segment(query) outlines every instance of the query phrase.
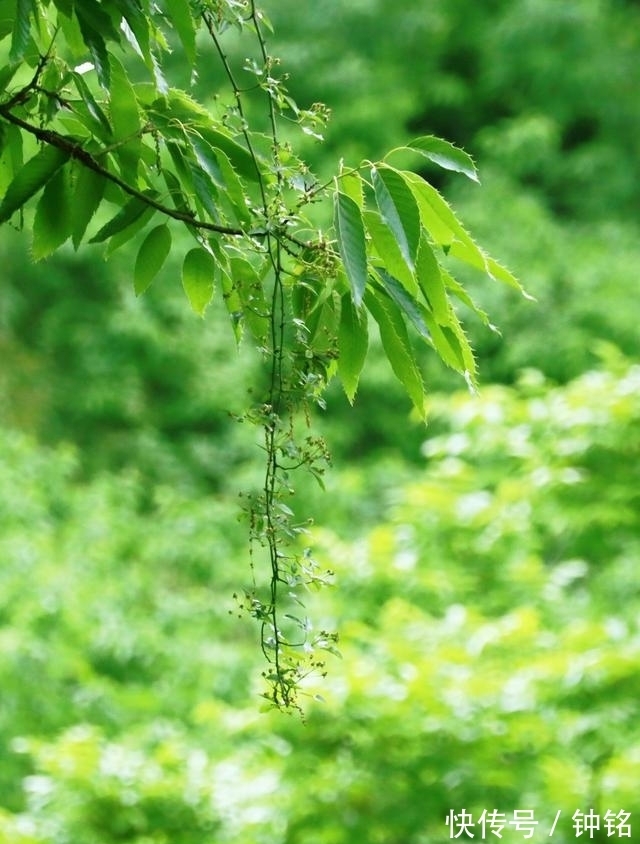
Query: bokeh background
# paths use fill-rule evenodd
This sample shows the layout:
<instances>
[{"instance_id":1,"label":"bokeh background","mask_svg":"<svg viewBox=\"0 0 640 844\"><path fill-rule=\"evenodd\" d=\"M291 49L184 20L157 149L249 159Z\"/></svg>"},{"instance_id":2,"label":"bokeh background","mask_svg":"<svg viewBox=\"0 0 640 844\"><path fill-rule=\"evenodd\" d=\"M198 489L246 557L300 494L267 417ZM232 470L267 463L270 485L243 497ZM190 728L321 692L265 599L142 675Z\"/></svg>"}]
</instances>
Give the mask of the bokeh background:
<instances>
[{"instance_id":1,"label":"bokeh background","mask_svg":"<svg viewBox=\"0 0 640 844\"><path fill-rule=\"evenodd\" d=\"M28 234L3 227L0 240L0 831L0 844L435 844L450 840L449 811L471 813L478 841L482 810L504 813L503 841L521 841L526 834L510 823L516 810L530 810L538 824L532 840L546 838L559 811L554 840L575 841L574 812L598 815L601 828L583 836L601 842L640 835L640 395L638 275L640 264L640 4L631 0L327 0L317 4L264 0L292 95L302 105L324 101L334 112L323 144L304 140L302 153L322 178L335 171L338 160L374 159L418 134L438 134L464 147L479 163L482 187L434 170L428 173L481 243L518 275L537 302L532 304L482 278L464 278L503 334L467 321L480 362L481 392L475 396L425 354L423 371L431 392L429 426L418 423L375 346L353 410L334 385L319 424L335 457L325 493L302 480L298 506L316 520L311 539L317 560L335 571L335 586L309 598L308 610L317 627L338 628L343 659L328 657L328 678L309 683L303 718L262 711L258 632L231 597L251 581L237 492L253 483L259 460L256 443L232 415L246 408L250 385L260 382L260 359L248 345L237 353L222 308L211 307L204 322L190 313L171 263L144 297L136 299L131 284L132 253L123 249L106 262L97 248L31 265Z\"/></svg>"}]
</instances>

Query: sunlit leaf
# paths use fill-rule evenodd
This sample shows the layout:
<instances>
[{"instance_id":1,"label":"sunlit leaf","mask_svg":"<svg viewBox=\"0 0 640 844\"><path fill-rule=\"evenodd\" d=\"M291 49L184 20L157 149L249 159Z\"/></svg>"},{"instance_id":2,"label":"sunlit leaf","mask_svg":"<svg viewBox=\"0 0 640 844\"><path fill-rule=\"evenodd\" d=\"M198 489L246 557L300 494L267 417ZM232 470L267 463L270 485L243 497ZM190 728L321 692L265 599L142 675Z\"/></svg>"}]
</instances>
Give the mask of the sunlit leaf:
<instances>
[{"instance_id":1,"label":"sunlit leaf","mask_svg":"<svg viewBox=\"0 0 640 844\"><path fill-rule=\"evenodd\" d=\"M216 271L217 266L215 260L211 254L203 248L194 248L186 254L182 269L182 284L192 308L199 316L203 316L205 311L213 296Z\"/></svg>"},{"instance_id":2,"label":"sunlit leaf","mask_svg":"<svg viewBox=\"0 0 640 844\"><path fill-rule=\"evenodd\" d=\"M349 294L344 294L342 298L340 322L338 336L338 372L346 395L350 403L353 403L362 369L365 361L368 347L368 335L367 314L365 309L356 309Z\"/></svg>"},{"instance_id":3,"label":"sunlit leaf","mask_svg":"<svg viewBox=\"0 0 640 844\"><path fill-rule=\"evenodd\" d=\"M421 418L425 419L425 403L424 386L417 362L410 343L404 322L398 313L378 294L371 289L366 296L366 306L378 324L383 347L394 373L405 389Z\"/></svg>"},{"instance_id":4,"label":"sunlit leaf","mask_svg":"<svg viewBox=\"0 0 640 844\"><path fill-rule=\"evenodd\" d=\"M356 203L348 196L340 191L335 193L334 216L334 222L338 243L338 247L349 283L353 300L356 307L360 307L362 302L368 275L365 234L361 212Z\"/></svg>"},{"instance_id":5,"label":"sunlit leaf","mask_svg":"<svg viewBox=\"0 0 640 844\"><path fill-rule=\"evenodd\" d=\"M30 39L30 20L32 16L35 21L37 14L37 7L36 0L16 0L15 11L15 16L9 58L10 63L20 62L23 58Z\"/></svg>"},{"instance_id":6,"label":"sunlit leaf","mask_svg":"<svg viewBox=\"0 0 640 844\"><path fill-rule=\"evenodd\" d=\"M382 218L391 231L410 270L413 271L415 258L420 238L420 216L416 201L411 190L400 172L386 165L371 168L371 172L376 201Z\"/></svg>"},{"instance_id":7,"label":"sunlit leaf","mask_svg":"<svg viewBox=\"0 0 640 844\"><path fill-rule=\"evenodd\" d=\"M54 251L70 236L72 227L71 194L69 183L69 176L65 168L60 168L46 184L36 209L33 226L32 256L37 261L46 257Z\"/></svg>"},{"instance_id":8,"label":"sunlit leaf","mask_svg":"<svg viewBox=\"0 0 640 844\"><path fill-rule=\"evenodd\" d=\"M461 173L475 182L479 181L475 165L471 157L464 151L443 139L430 135L415 139L409 143L408 147L417 151L442 168Z\"/></svg>"},{"instance_id":9,"label":"sunlit leaf","mask_svg":"<svg viewBox=\"0 0 640 844\"><path fill-rule=\"evenodd\" d=\"M137 255L134 270L134 289L137 296L141 295L150 285L162 267L170 251L172 239L170 229L165 223L156 227L150 231L141 245Z\"/></svg>"},{"instance_id":10,"label":"sunlit leaf","mask_svg":"<svg viewBox=\"0 0 640 844\"><path fill-rule=\"evenodd\" d=\"M60 167L68 160L69 156L67 152L53 146L45 146L20 169L8 187L0 206L0 223L5 222L51 179Z\"/></svg>"}]
</instances>

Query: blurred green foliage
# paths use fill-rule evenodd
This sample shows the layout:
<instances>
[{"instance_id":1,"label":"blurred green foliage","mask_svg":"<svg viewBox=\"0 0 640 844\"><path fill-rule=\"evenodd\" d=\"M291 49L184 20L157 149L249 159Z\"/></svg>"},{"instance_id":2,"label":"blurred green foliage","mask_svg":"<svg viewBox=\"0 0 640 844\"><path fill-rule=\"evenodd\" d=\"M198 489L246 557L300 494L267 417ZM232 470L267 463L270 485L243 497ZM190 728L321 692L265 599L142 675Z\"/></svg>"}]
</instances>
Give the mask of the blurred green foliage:
<instances>
[{"instance_id":1,"label":"blurred green foliage","mask_svg":"<svg viewBox=\"0 0 640 844\"><path fill-rule=\"evenodd\" d=\"M247 619L238 619L232 594L252 579L232 490L252 485L253 440L229 414L241 412L259 366L248 349L229 359L228 326L211 311L204 325L187 311L170 266L141 300L128 288L127 251L105 264L92 255L62 257L33 269L17 234L3 235L0 301L0 558L0 844L209 844L344 844L355 841L413 844L448 841L447 812L533 809L543 838L562 809L554 841L574 841L573 811L637 810L640 746L637 709L640 656L640 373L637 366L638 148L639 6L622 0L519 0L326 3L310 8L282 0L269 9L294 96L301 103L324 100L335 112L324 147L309 139L307 153L321 174L330 158L374 157L419 129L446 136L475 153L483 188L448 182L445 189L475 234L521 277L538 302L521 304L484 284L473 292L502 328L503 338L471 325L481 366L480 396L451 393L452 382L424 363L433 390L428 430L409 418L400 393L376 360L362 383L354 411L331 391L323 424L336 457L326 493L301 484L302 507L315 515L314 554L336 572L336 587L308 600L315 625L340 629L343 660L330 659L328 679L310 682L306 721L258 712L260 658ZM513 828L502 833L506 842L523 840ZM603 829L591 840L612 840Z\"/></svg>"},{"instance_id":2,"label":"blurred green foliage","mask_svg":"<svg viewBox=\"0 0 640 844\"><path fill-rule=\"evenodd\" d=\"M542 828L549 828L558 809L564 814L555 839L566 843L574 837L570 817L575 809L632 811L640 763L640 736L637 718L640 598L638 511L640 432L640 370L611 352L608 366L555 389L532 371L514 388L490 387L480 396L434 397L432 412L440 433L424 442L425 466L408 481L389 488L377 518L350 540L342 528L359 512L352 491L369 480L369 471L352 465L330 490L337 528L318 527L313 535L317 556L337 569L340 586L311 600L311 614L318 624L340 625L343 661L332 660L328 679L308 685L325 703L308 703L306 724L295 717L259 715L255 703L256 650L243 623L228 616L231 585L243 575L226 561L239 559L240 541L227 505L204 498L187 502L170 487L158 491L154 507L140 509L135 475L107 475L79 485L73 453L47 450L19 434L5 434L2 446L2 703L0 729L6 743L2 790L8 811L0 819L6 842L222 842L437 841L446 839L447 811L532 808ZM520 840L513 829L504 840Z\"/></svg>"}]
</instances>

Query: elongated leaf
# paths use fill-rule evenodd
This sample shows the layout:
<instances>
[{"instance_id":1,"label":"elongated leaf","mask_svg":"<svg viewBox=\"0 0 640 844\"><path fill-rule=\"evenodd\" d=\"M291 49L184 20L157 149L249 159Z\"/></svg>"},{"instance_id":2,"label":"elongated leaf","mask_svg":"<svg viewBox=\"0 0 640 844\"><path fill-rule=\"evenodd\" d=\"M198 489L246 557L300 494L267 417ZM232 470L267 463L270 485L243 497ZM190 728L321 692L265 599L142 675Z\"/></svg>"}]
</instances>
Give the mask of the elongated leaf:
<instances>
[{"instance_id":1,"label":"elongated leaf","mask_svg":"<svg viewBox=\"0 0 640 844\"><path fill-rule=\"evenodd\" d=\"M464 372L466 368L465 361L459 344L454 334L450 328L440 326L431 315L427 313L425 319L428 325L434 350L445 364L460 373Z\"/></svg>"},{"instance_id":2,"label":"elongated leaf","mask_svg":"<svg viewBox=\"0 0 640 844\"><path fill-rule=\"evenodd\" d=\"M404 176L413 193L418 205L420 217L423 227L427 230L434 242L443 248L445 252L449 250L455 236L452 230L436 211L431 202L433 189L419 175L404 171Z\"/></svg>"},{"instance_id":3,"label":"elongated leaf","mask_svg":"<svg viewBox=\"0 0 640 844\"><path fill-rule=\"evenodd\" d=\"M436 164L445 169L461 173L475 182L479 182L476 167L471 157L464 151L450 143L437 137L430 135L415 139L408 144L409 148L414 149Z\"/></svg>"},{"instance_id":4,"label":"elongated leaf","mask_svg":"<svg viewBox=\"0 0 640 844\"><path fill-rule=\"evenodd\" d=\"M72 207L72 242L76 251L82 240L88 225L100 204L105 191L106 181L102 176L87 168L81 167L78 173Z\"/></svg>"},{"instance_id":5,"label":"elongated leaf","mask_svg":"<svg viewBox=\"0 0 640 844\"><path fill-rule=\"evenodd\" d=\"M137 255L134 270L134 289L137 296L141 295L150 285L162 267L170 251L172 239L170 229L165 223L151 230L141 245Z\"/></svg>"},{"instance_id":6,"label":"elongated leaf","mask_svg":"<svg viewBox=\"0 0 640 844\"><path fill-rule=\"evenodd\" d=\"M64 167L59 169L47 183L37 206L33 226L32 256L37 261L46 257L54 251L70 236L72 225L71 202L71 193L69 183L69 175Z\"/></svg>"},{"instance_id":7,"label":"elongated leaf","mask_svg":"<svg viewBox=\"0 0 640 844\"><path fill-rule=\"evenodd\" d=\"M431 334L433 347L443 362L464 376L470 388L475 388L476 370L475 359L471 347L464 331L452 310L452 317L448 326L440 326L430 314L425 315Z\"/></svg>"},{"instance_id":8,"label":"elongated leaf","mask_svg":"<svg viewBox=\"0 0 640 844\"><path fill-rule=\"evenodd\" d=\"M412 192L401 173L387 165L383 165L379 167L372 167L371 172L376 200L381 216L394 235L409 269L413 271L420 235L420 216L417 204Z\"/></svg>"},{"instance_id":9,"label":"elongated leaf","mask_svg":"<svg viewBox=\"0 0 640 844\"><path fill-rule=\"evenodd\" d=\"M188 164L194 191L200 206L214 223L220 223L221 221L217 206L215 201L218 195L218 191L208 174L193 161L189 161Z\"/></svg>"},{"instance_id":10,"label":"elongated leaf","mask_svg":"<svg viewBox=\"0 0 640 844\"><path fill-rule=\"evenodd\" d=\"M334 222L338 243L338 247L349 283L354 304L358 309L362 302L367 281L368 273L365 235L363 222L360 210L355 202L348 196L340 191L335 193Z\"/></svg>"},{"instance_id":11,"label":"elongated leaf","mask_svg":"<svg viewBox=\"0 0 640 844\"><path fill-rule=\"evenodd\" d=\"M95 0L83 0L75 5L76 15L83 39L90 52L100 85L106 90L110 90L110 80L111 72L110 63L105 41L105 36L118 42L119 36L114 30L110 17Z\"/></svg>"},{"instance_id":12,"label":"elongated leaf","mask_svg":"<svg viewBox=\"0 0 640 844\"><path fill-rule=\"evenodd\" d=\"M113 0L120 11L124 20L130 29L131 33L135 39L135 43L148 68L153 69L150 48L149 23L149 19L143 10L138 0ZM172 0L171 6L175 5L175 0Z\"/></svg>"},{"instance_id":13,"label":"elongated leaf","mask_svg":"<svg viewBox=\"0 0 640 844\"><path fill-rule=\"evenodd\" d=\"M504 282L529 298L515 277L507 270L483 252L462 225L451 208L437 190L414 174L405 174L416 193L420 197L419 201L421 214L424 214L423 221L436 241L443 244L442 232L445 232L444 241L447 245L447 252L468 264L484 272L494 279Z\"/></svg>"},{"instance_id":14,"label":"elongated leaf","mask_svg":"<svg viewBox=\"0 0 640 844\"><path fill-rule=\"evenodd\" d=\"M204 315L205 310L212 298L214 290L214 283L217 265L212 255L203 248L195 248L188 252L185 257L182 269L182 284L192 309L200 316Z\"/></svg>"},{"instance_id":15,"label":"elongated leaf","mask_svg":"<svg viewBox=\"0 0 640 844\"><path fill-rule=\"evenodd\" d=\"M91 238L90 243L95 243L102 242L115 235L132 225L144 212L149 206L143 201L135 197L129 200L114 217L110 220Z\"/></svg>"},{"instance_id":16,"label":"elongated leaf","mask_svg":"<svg viewBox=\"0 0 640 844\"><path fill-rule=\"evenodd\" d=\"M57 171L68 159L69 154L53 146L46 146L41 150L22 167L9 185L0 205L0 223L6 222L16 210L20 209L30 198L48 182Z\"/></svg>"},{"instance_id":17,"label":"elongated leaf","mask_svg":"<svg viewBox=\"0 0 640 844\"><path fill-rule=\"evenodd\" d=\"M421 289L439 325L447 325L450 320L450 307L440 267L424 233L421 240L416 263L416 275Z\"/></svg>"},{"instance_id":18,"label":"elongated leaf","mask_svg":"<svg viewBox=\"0 0 640 844\"><path fill-rule=\"evenodd\" d=\"M9 59L11 63L19 63L23 58L30 39L30 17L36 18L37 12L36 0L17 0L16 4L15 15Z\"/></svg>"},{"instance_id":19,"label":"elongated leaf","mask_svg":"<svg viewBox=\"0 0 640 844\"><path fill-rule=\"evenodd\" d=\"M124 228L109 238L105 251L105 258L107 258L117 250L130 241L139 232L146 227L151 219L157 212L153 207L147 206L143 211L141 215L128 226Z\"/></svg>"},{"instance_id":20,"label":"elongated leaf","mask_svg":"<svg viewBox=\"0 0 640 844\"><path fill-rule=\"evenodd\" d=\"M97 102L90 89L83 77L80 73L74 72L72 77L82 101L86 108L88 113L97 125L98 131L98 136L110 141L113 133L111 125L104 112Z\"/></svg>"},{"instance_id":21,"label":"elongated leaf","mask_svg":"<svg viewBox=\"0 0 640 844\"><path fill-rule=\"evenodd\" d=\"M378 324L383 347L395 375L403 385L421 418L425 419L425 403L424 386L417 362L411 348L405 325L397 311L393 310L375 291L369 290L366 297L366 306Z\"/></svg>"},{"instance_id":22,"label":"elongated leaf","mask_svg":"<svg viewBox=\"0 0 640 844\"><path fill-rule=\"evenodd\" d=\"M362 178L358 172L349 171L342 172L338 178L338 184L341 191L352 199L362 211L364 207L364 191Z\"/></svg>"},{"instance_id":23,"label":"elongated leaf","mask_svg":"<svg viewBox=\"0 0 640 844\"><path fill-rule=\"evenodd\" d=\"M448 272L443 268L441 268L441 275L447 289L464 304L472 310L474 314L480 318L483 323L493 331L499 333L499 331L495 326L491 324L487 313L478 306L469 294L467 290Z\"/></svg>"},{"instance_id":24,"label":"elongated leaf","mask_svg":"<svg viewBox=\"0 0 640 844\"><path fill-rule=\"evenodd\" d=\"M185 56L192 68L196 60L196 35L195 24L191 12L189 0L172 0L169 9L172 22L184 49Z\"/></svg>"},{"instance_id":25,"label":"elongated leaf","mask_svg":"<svg viewBox=\"0 0 640 844\"><path fill-rule=\"evenodd\" d=\"M375 251L389 273L398 279L414 297L418 296L419 289L413 273L409 267L401 252L399 244L391 230L384 222L380 214L375 211L368 210L363 213L364 224L373 244Z\"/></svg>"},{"instance_id":26,"label":"elongated leaf","mask_svg":"<svg viewBox=\"0 0 640 844\"><path fill-rule=\"evenodd\" d=\"M383 268L376 269L376 271L386 292L414 326L420 335L427 340L429 339L429 332L422 313L423 308L407 291L400 283Z\"/></svg>"},{"instance_id":27,"label":"elongated leaf","mask_svg":"<svg viewBox=\"0 0 640 844\"><path fill-rule=\"evenodd\" d=\"M353 404L359 381L360 376L366 357L368 346L368 336L367 313L364 309L355 309L350 294L343 294L341 302L341 312L338 336L338 372L346 395L350 403Z\"/></svg>"},{"instance_id":28,"label":"elongated leaf","mask_svg":"<svg viewBox=\"0 0 640 844\"><path fill-rule=\"evenodd\" d=\"M115 140L123 140L132 138L140 131L141 121L136 96L123 65L112 55L111 60L111 77L110 110Z\"/></svg>"},{"instance_id":29,"label":"elongated leaf","mask_svg":"<svg viewBox=\"0 0 640 844\"><path fill-rule=\"evenodd\" d=\"M250 222L252 218L249 208L249 202L241 181L236 172L227 154L222 149L215 149L214 151L220 170L223 180L223 185L226 191L226 195L235 215L239 222Z\"/></svg>"}]
</instances>

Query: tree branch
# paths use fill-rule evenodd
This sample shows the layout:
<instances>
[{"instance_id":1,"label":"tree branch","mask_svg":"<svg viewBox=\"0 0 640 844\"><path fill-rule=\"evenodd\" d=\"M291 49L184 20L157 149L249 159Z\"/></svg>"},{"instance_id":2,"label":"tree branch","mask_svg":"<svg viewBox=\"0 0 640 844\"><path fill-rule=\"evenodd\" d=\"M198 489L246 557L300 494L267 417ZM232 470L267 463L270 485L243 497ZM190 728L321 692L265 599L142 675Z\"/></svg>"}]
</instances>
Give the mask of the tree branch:
<instances>
[{"instance_id":1,"label":"tree branch","mask_svg":"<svg viewBox=\"0 0 640 844\"><path fill-rule=\"evenodd\" d=\"M120 177L103 166L77 142L56 132L33 125L12 113L6 104L0 107L1 118L31 134L42 142L58 148L83 165L119 187L128 195L137 199L168 217L202 230L235 237L262 238L267 236L268 232L263 229L248 231L238 228L225 226L198 219L194 215L168 207L130 185Z\"/></svg>"}]
</instances>

